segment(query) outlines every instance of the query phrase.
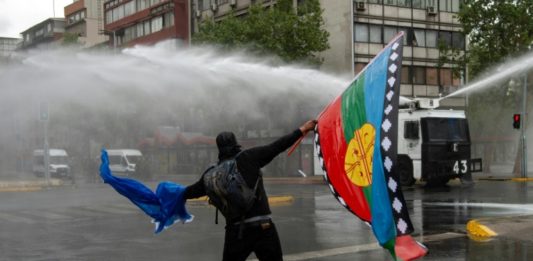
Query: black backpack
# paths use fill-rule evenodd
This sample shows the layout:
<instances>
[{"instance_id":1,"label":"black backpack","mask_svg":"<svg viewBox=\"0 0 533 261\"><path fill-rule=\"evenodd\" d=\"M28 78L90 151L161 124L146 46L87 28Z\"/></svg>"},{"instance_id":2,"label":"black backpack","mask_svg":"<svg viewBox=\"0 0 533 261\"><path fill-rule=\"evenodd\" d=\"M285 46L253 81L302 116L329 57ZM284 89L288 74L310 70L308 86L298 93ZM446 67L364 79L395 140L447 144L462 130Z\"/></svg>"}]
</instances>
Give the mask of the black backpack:
<instances>
[{"instance_id":1,"label":"black backpack","mask_svg":"<svg viewBox=\"0 0 533 261\"><path fill-rule=\"evenodd\" d=\"M212 166L207 170L203 177L206 193L212 203L224 216L229 221L239 218L244 219L245 214L248 212L255 202L256 198L256 192L260 176L258 178L253 189L248 186L238 169L236 159L238 155L233 158L223 161L217 165Z\"/></svg>"}]
</instances>

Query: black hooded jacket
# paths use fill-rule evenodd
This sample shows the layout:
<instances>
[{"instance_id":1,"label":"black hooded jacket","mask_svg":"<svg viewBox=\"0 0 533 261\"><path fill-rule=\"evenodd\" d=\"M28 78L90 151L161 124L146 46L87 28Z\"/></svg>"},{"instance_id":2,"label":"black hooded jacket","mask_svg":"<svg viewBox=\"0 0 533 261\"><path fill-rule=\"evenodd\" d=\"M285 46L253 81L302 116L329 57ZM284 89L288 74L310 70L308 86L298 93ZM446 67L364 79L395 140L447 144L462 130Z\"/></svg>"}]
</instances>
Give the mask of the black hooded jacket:
<instances>
[{"instance_id":1,"label":"black hooded jacket","mask_svg":"<svg viewBox=\"0 0 533 261\"><path fill-rule=\"evenodd\" d=\"M268 145L255 147L242 151L236 160L238 168L243 177L250 188L253 188L260 174L260 169L269 163L279 154L287 149L293 144L302 136L302 132L298 129L291 133L282 137ZM266 193L264 187L262 179L260 179L257 190L258 198L248 213L245 218L271 214ZM185 193L185 198L188 199L200 197L206 195L204 183L203 176L195 183L187 187ZM223 153L219 146L219 161L233 156L240 151L238 144L234 143L237 148L233 149L231 153ZM227 223L233 223L241 220L226 220Z\"/></svg>"}]
</instances>

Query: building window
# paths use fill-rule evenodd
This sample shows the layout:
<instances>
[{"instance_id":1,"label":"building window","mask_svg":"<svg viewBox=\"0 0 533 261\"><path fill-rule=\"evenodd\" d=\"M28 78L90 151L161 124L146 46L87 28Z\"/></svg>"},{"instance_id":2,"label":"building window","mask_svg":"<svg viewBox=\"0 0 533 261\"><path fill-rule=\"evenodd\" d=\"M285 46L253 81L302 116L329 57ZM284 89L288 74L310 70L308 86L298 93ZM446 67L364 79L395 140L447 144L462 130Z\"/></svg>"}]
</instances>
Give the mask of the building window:
<instances>
[{"instance_id":1,"label":"building window","mask_svg":"<svg viewBox=\"0 0 533 261\"><path fill-rule=\"evenodd\" d=\"M159 16L152 19L151 20L151 32L154 33L159 31L162 30L163 26L163 17L161 16Z\"/></svg>"},{"instance_id":2,"label":"building window","mask_svg":"<svg viewBox=\"0 0 533 261\"><path fill-rule=\"evenodd\" d=\"M437 68L427 67L426 70L426 84L429 85L438 85L438 79Z\"/></svg>"},{"instance_id":3,"label":"building window","mask_svg":"<svg viewBox=\"0 0 533 261\"><path fill-rule=\"evenodd\" d=\"M137 11L140 11L145 9L149 7L150 5L150 0L136 0L136 5Z\"/></svg>"},{"instance_id":4,"label":"building window","mask_svg":"<svg viewBox=\"0 0 533 261\"><path fill-rule=\"evenodd\" d=\"M395 5L397 4L397 0L384 0L384 4L389 5Z\"/></svg>"},{"instance_id":5,"label":"building window","mask_svg":"<svg viewBox=\"0 0 533 261\"><path fill-rule=\"evenodd\" d=\"M105 23L107 24L111 23L113 18L112 15L112 10L108 10L110 11L106 11L106 12L105 16L106 14Z\"/></svg>"},{"instance_id":6,"label":"building window","mask_svg":"<svg viewBox=\"0 0 533 261\"><path fill-rule=\"evenodd\" d=\"M387 43L393 39L393 38L397 33L397 28L395 27L388 26L384 26L384 37L383 37L385 42L387 42Z\"/></svg>"},{"instance_id":7,"label":"building window","mask_svg":"<svg viewBox=\"0 0 533 261\"><path fill-rule=\"evenodd\" d=\"M403 7L410 7L411 5L410 0L397 0L397 2L398 6Z\"/></svg>"},{"instance_id":8,"label":"building window","mask_svg":"<svg viewBox=\"0 0 533 261\"><path fill-rule=\"evenodd\" d=\"M355 63L354 67L354 71L356 75L362 71L367 64L368 63Z\"/></svg>"},{"instance_id":9,"label":"building window","mask_svg":"<svg viewBox=\"0 0 533 261\"><path fill-rule=\"evenodd\" d=\"M421 67L414 66L412 69L413 83L422 85L426 83L425 80L426 80L425 73L426 72L425 67Z\"/></svg>"},{"instance_id":10,"label":"building window","mask_svg":"<svg viewBox=\"0 0 533 261\"><path fill-rule=\"evenodd\" d=\"M358 42L368 42L369 33L367 24L355 24L354 30L356 31L354 33L355 37L355 41Z\"/></svg>"},{"instance_id":11,"label":"building window","mask_svg":"<svg viewBox=\"0 0 533 261\"><path fill-rule=\"evenodd\" d=\"M35 36L38 37L43 35L44 33L44 28L41 28L36 31L35 32Z\"/></svg>"},{"instance_id":12,"label":"building window","mask_svg":"<svg viewBox=\"0 0 533 261\"><path fill-rule=\"evenodd\" d=\"M170 27L174 25L174 13L170 12L169 13L165 13L164 15L164 19L163 24L164 22L164 27Z\"/></svg>"},{"instance_id":13,"label":"building window","mask_svg":"<svg viewBox=\"0 0 533 261\"><path fill-rule=\"evenodd\" d=\"M435 48L437 47L437 31L433 30L426 30L426 47L430 47Z\"/></svg>"},{"instance_id":14,"label":"building window","mask_svg":"<svg viewBox=\"0 0 533 261\"><path fill-rule=\"evenodd\" d=\"M397 32L402 32L404 33L403 44L407 46L407 45L411 45L412 37L410 31L412 31L408 28L405 28L401 27L397 29L399 31Z\"/></svg>"},{"instance_id":15,"label":"building window","mask_svg":"<svg viewBox=\"0 0 533 261\"><path fill-rule=\"evenodd\" d=\"M121 5L116 8L117 10L118 8L118 19L116 20L123 19L121 18L125 17L125 10L124 5Z\"/></svg>"},{"instance_id":16,"label":"building window","mask_svg":"<svg viewBox=\"0 0 533 261\"><path fill-rule=\"evenodd\" d=\"M452 76L451 69L447 68L441 68L440 71L440 85L443 86L451 86L452 84Z\"/></svg>"},{"instance_id":17,"label":"building window","mask_svg":"<svg viewBox=\"0 0 533 261\"><path fill-rule=\"evenodd\" d=\"M460 8L461 2L460 0L453 0L451 1L452 3L452 12L456 12L455 13L459 12Z\"/></svg>"},{"instance_id":18,"label":"building window","mask_svg":"<svg viewBox=\"0 0 533 261\"><path fill-rule=\"evenodd\" d=\"M401 83L404 84L411 84L412 82L411 80L412 78L410 74L410 67L408 66L402 66L401 73Z\"/></svg>"},{"instance_id":19,"label":"building window","mask_svg":"<svg viewBox=\"0 0 533 261\"><path fill-rule=\"evenodd\" d=\"M211 0L197 0L198 2L198 10L205 10L209 9L209 5Z\"/></svg>"},{"instance_id":20,"label":"building window","mask_svg":"<svg viewBox=\"0 0 533 261\"><path fill-rule=\"evenodd\" d=\"M144 29L142 21L140 24L139 22L136 26L136 37L140 37L144 36Z\"/></svg>"},{"instance_id":21,"label":"building window","mask_svg":"<svg viewBox=\"0 0 533 261\"><path fill-rule=\"evenodd\" d=\"M452 45L454 48L461 49L465 49L465 37L462 33L458 32L452 32Z\"/></svg>"},{"instance_id":22,"label":"building window","mask_svg":"<svg viewBox=\"0 0 533 261\"><path fill-rule=\"evenodd\" d=\"M148 35L151 34L151 27L150 20L148 20L143 23L144 27L144 35Z\"/></svg>"},{"instance_id":23,"label":"building window","mask_svg":"<svg viewBox=\"0 0 533 261\"><path fill-rule=\"evenodd\" d=\"M412 0L412 7L414 8L418 8L425 9L426 7L426 1L424 0Z\"/></svg>"},{"instance_id":24,"label":"building window","mask_svg":"<svg viewBox=\"0 0 533 261\"><path fill-rule=\"evenodd\" d=\"M412 42L413 46L424 47L426 46L426 42L425 31L422 29L414 29L413 32L413 38Z\"/></svg>"},{"instance_id":25,"label":"building window","mask_svg":"<svg viewBox=\"0 0 533 261\"><path fill-rule=\"evenodd\" d=\"M455 74L454 76L452 71L452 85L455 86L459 86L461 85L461 81L460 77L456 77Z\"/></svg>"},{"instance_id":26,"label":"building window","mask_svg":"<svg viewBox=\"0 0 533 261\"><path fill-rule=\"evenodd\" d=\"M375 4L382 4L382 0L368 0L368 3Z\"/></svg>"},{"instance_id":27,"label":"building window","mask_svg":"<svg viewBox=\"0 0 533 261\"><path fill-rule=\"evenodd\" d=\"M370 42L373 43L382 43L382 34L381 25L371 25L369 26L370 32Z\"/></svg>"},{"instance_id":28,"label":"building window","mask_svg":"<svg viewBox=\"0 0 533 261\"><path fill-rule=\"evenodd\" d=\"M452 34L451 32L441 31L439 33L439 44L443 44L447 47L450 47L452 43Z\"/></svg>"},{"instance_id":29,"label":"building window","mask_svg":"<svg viewBox=\"0 0 533 261\"><path fill-rule=\"evenodd\" d=\"M134 14L136 11L136 2L134 1L130 1L124 5L125 12L125 16L128 16Z\"/></svg>"},{"instance_id":30,"label":"building window","mask_svg":"<svg viewBox=\"0 0 533 261\"><path fill-rule=\"evenodd\" d=\"M128 42L134 39L134 34L135 36L134 31L135 27L129 27L124 30L124 34L123 38L124 36L123 42Z\"/></svg>"},{"instance_id":31,"label":"building window","mask_svg":"<svg viewBox=\"0 0 533 261\"><path fill-rule=\"evenodd\" d=\"M119 18L119 13L118 8L114 8L112 11L112 17L111 22L117 21Z\"/></svg>"},{"instance_id":32,"label":"building window","mask_svg":"<svg viewBox=\"0 0 533 261\"><path fill-rule=\"evenodd\" d=\"M465 37L459 32L428 30L403 27L387 26L374 24L354 23L354 42L375 43L387 43L390 41L400 32L404 32L404 46L411 46L437 48L440 41L441 41L448 46L452 46L459 49L465 49Z\"/></svg>"}]
</instances>

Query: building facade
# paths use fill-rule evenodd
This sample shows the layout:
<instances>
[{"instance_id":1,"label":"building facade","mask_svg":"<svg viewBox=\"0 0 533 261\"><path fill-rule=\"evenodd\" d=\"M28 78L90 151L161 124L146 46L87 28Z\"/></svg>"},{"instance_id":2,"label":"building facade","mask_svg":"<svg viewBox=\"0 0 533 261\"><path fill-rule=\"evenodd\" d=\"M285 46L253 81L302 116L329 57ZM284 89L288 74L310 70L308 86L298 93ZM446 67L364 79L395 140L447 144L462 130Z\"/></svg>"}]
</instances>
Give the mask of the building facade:
<instances>
[{"instance_id":1,"label":"building facade","mask_svg":"<svg viewBox=\"0 0 533 261\"><path fill-rule=\"evenodd\" d=\"M0 37L0 59L6 58L10 56L16 49L21 39L17 38Z\"/></svg>"},{"instance_id":2,"label":"building facade","mask_svg":"<svg viewBox=\"0 0 533 261\"><path fill-rule=\"evenodd\" d=\"M23 50L36 47L40 45L52 44L54 42L62 38L65 31L65 18L49 18L40 23L35 25L21 33L22 39L18 48L19 49Z\"/></svg>"},{"instance_id":3,"label":"building facade","mask_svg":"<svg viewBox=\"0 0 533 261\"><path fill-rule=\"evenodd\" d=\"M104 0L74 0L73 3L64 7L65 25L65 33L76 36L79 43L86 47L92 47L107 42L110 38L104 34L104 21L103 14L104 16L103 8Z\"/></svg>"},{"instance_id":4,"label":"building facade","mask_svg":"<svg viewBox=\"0 0 533 261\"><path fill-rule=\"evenodd\" d=\"M444 96L458 89L463 84L465 72L461 72L461 77L455 77L452 72L455 64L439 64L439 44L465 51L466 47L465 36L460 33L461 25L454 15L459 11L461 0L355 0L335 1L321 0L327 30L330 32L330 50L323 53L325 62L323 66L325 70L356 75L398 32L403 31L405 36L404 41L402 74L401 95L407 97L435 97ZM465 98L449 98L441 101L441 107L465 107Z\"/></svg>"},{"instance_id":5,"label":"building facade","mask_svg":"<svg viewBox=\"0 0 533 261\"><path fill-rule=\"evenodd\" d=\"M105 31L110 37L110 45L118 47L125 47L132 46L136 44L151 44L168 39L174 39L183 44L188 44L190 38L189 7L189 0L109 0L104 2L104 25Z\"/></svg>"},{"instance_id":6,"label":"building facade","mask_svg":"<svg viewBox=\"0 0 533 261\"><path fill-rule=\"evenodd\" d=\"M455 64L439 64L439 44L465 51L466 47L465 37L460 33L461 25L454 16L459 10L462 0L319 0L324 11L323 16L325 23L324 29L330 33L329 41L330 49L322 53L324 61L321 69L327 72L354 77L398 32L403 31L405 35L404 42L401 94L406 97L436 97L443 96L458 89L464 81L465 72L461 72L462 77L454 77L452 70ZM209 19L220 20L231 11L237 16L245 14L250 4L260 0L192 0L192 20L193 32L198 30L198 26L202 20ZM462 107L466 104L464 98L449 98L441 101L441 107ZM272 0L262 0L263 5L268 6L276 2ZM295 7L303 0L294 0Z\"/></svg>"}]
</instances>

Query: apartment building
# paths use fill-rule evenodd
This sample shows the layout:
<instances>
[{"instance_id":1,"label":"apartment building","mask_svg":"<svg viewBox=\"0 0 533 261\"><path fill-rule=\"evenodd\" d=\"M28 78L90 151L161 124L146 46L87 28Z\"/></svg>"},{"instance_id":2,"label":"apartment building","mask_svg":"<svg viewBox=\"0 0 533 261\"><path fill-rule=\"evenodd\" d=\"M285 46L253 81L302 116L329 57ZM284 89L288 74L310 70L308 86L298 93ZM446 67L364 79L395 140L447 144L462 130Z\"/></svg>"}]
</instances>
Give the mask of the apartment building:
<instances>
[{"instance_id":1,"label":"apartment building","mask_svg":"<svg viewBox=\"0 0 533 261\"><path fill-rule=\"evenodd\" d=\"M189 0L109 0L104 2L104 29L111 36L110 43L112 46L125 47L137 44L152 44L167 39L174 39L183 44L188 44L190 36L189 30L190 26L189 19Z\"/></svg>"},{"instance_id":2,"label":"apartment building","mask_svg":"<svg viewBox=\"0 0 533 261\"><path fill-rule=\"evenodd\" d=\"M367 63L400 31L405 33L401 93L405 97L436 97L448 94L456 90L462 85L465 72L459 77L454 77L452 71L454 64L438 64L440 54L438 46L442 44L462 50L466 50L465 38L460 32L461 25L454 15L459 11L461 0L320 0L321 6L324 10L323 17L325 24L325 28L330 34L329 41L330 49L322 53L324 63L321 69L328 72L353 76L362 70ZM251 3L255 3L261 0L192 0L193 22L193 31L197 31L199 22L205 19L221 20L231 11L236 15L244 15ZM442 107L461 107L465 105L464 98L450 98L442 101ZM263 0L262 2L266 7L276 2L272 0ZM301 2L306 0L294 0L294 6Z\"/></svg>"},{"instance_id":3,"label":"apartment building","mask_svg":"<svg viewBox=\"0 0 533 261\"><path fill-rule=\"evenodd\" d=\"M104 29L103 8L104 0L74 0L73 3L64 7L65 25L65 33L74 35L78 37L78 42L85 47L92 47L107 42L110 38L105 34Z\"/></svg>"},{"instance_id":4,"label":"apartment building","mask_svg":"<svg viewBox=\"0 0 533 261\"><path fill-rule=\"evenodd\" d=\"M456 64L439 64L439 44L466 51L466 39L460 32L461 25L454 15L459 11L462 0L355 0L333 1L321 0L321 4L324 9L324 18L326 22L326 28L330 33L330 41L331 49L323 53L325 60L324 69L331 71L357 74L384 46L398 32L403 31L405 36L404 41L401 91L401 95L408 97L436 97L443 96L458 89L464 81L465 71L460 78L453 76L452 69ZM450 98L441 101L441 107L462 107L466 104L464 98Z\"/></svg>"},{"instance_id":5,"label":"apartment building","mask_svg":"<svg viewBox=\"0 0 533 261\"><path fill-rule=\"evenodd\" d=\"M17 49L23 50L35 47L42 45L52 44L57 40L61 39L65 31L65 18L50 18L33 26L26 30L21 33L22 39Z\"/></svg>"},{"instance_id":6,"label":"apartment building","mask_svg":"<svg viewBox=\"0 0 533 261\"><path fill-rule=\"evenodd\" d=\"M1 37L0 38L0 59L9 57L16 49L21 39L17 38Z\"/></svg>"}]
</instances>

